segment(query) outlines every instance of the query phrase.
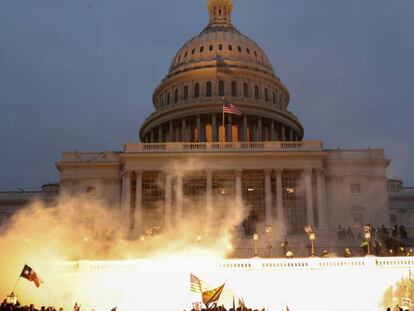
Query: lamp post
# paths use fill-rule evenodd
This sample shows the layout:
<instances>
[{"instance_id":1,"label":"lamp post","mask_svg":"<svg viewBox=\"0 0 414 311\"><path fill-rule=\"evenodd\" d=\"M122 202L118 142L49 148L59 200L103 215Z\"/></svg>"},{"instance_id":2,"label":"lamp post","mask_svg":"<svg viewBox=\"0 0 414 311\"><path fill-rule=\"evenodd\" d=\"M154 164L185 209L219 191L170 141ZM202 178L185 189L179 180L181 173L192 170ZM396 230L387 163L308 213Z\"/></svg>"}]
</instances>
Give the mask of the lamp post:
<instances>
[{"instance_id":1,"label":"lamp post","mask_svg":"<svg viewBox=\"0 0 414 311\"><path fill-rule=\"evenodd\" d=\"M365 241L367 245L367 256L370 256L371 254L371 225L365 225L364 228L364 235Z\"/></svg>"},{"instance_id":2,"label":"lamp post","mask_svg":"<svg viewBox=\"0 0 414 311\"><path fill-rule=\"evenodd\" d=\"M254 250L254 257L258 257L258 249L257 245L258 241L258 234L256 233L254 234L253 234Z\"/></svg>"},{"instance_id":3,"label":"lamp post","mask_svg":"<svg viewBox=\"0 0 414 311\"><path fill-rule=\"evenodd\" d=\"M310 257L315 257L315 247L314 243L316 239L316 235L313 230L312 226L308 225L304 228L306 235L307 233L308 238L310 242Z\"/></svg>"},{"instance_id":4,"label":"lamp post","mask_svg":"<svg viewBox=\"0 0 414 311\"><path fill-rule=\"evenodd\" d=\"M271 243L272 231L272 226L267 226L265 227L266 239L266 246L268 250L268 256L270 259L271 255L271 251L272 247Z\"/></svg>"}]
</instances>

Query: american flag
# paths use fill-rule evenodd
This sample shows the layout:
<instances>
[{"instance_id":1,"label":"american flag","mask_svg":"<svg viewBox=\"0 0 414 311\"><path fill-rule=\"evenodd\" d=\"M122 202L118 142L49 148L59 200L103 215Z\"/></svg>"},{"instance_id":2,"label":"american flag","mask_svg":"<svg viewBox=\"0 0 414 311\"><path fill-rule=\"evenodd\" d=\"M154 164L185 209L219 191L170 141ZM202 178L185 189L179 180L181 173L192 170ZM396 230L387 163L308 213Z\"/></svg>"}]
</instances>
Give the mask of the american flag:
<instances>
[{"instance_id":1,"label":"american flag","mask_svg":"<svg viewBox=\"0 0 414 311\"><path fill-rule=\"evenodd\" d=\"M227 100L223 98L224 103L223 104L223 112L226 114L231 114L241 116L242 114L237 108L236 106L231 103Z\"/></svg>"},{"instance_id":2,"label":"american flag","mask_svg":"<svg viewBox=\"0 0 414 311\"><path fill-rule=\"evenodd\" d=\"M201 282L201 280L199 278L192 274L190 274L190 291L198 293L202 293Z\"/></svg>"}]
</instances>

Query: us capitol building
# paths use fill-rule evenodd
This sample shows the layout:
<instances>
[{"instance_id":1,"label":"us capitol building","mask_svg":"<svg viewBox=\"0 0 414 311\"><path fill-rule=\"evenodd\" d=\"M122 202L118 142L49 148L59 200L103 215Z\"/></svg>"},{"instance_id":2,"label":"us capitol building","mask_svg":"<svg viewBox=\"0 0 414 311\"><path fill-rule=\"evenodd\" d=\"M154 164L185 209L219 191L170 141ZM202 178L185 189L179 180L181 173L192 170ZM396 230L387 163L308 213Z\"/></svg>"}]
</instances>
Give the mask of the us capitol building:
<instances>
[{"instance_id":1,"label":"us capitol building","mask_svg":"<svg viewBox=\"0 0 414 311\"><path fill-rule=\"evenodd\" d=\"M208 0L209 22L202 32L188 41L176 54L166 75L154 92L152 99L155 111L146 118L139 131L139 142L128 142L121 152L99 152L93 153L65 152L57 166L60 172L61 192L70 194L89 193L105 200L114 208L120 208L124 228L138 234L155 226L165 230L179 226L190 214L204 215L207 223L214 224L221 210L226 209L229 203L241 202L248 209L246 218L239 228L240 240L250 239L253 233L263 234L271 226L275 232L279 225L290 239L303 234L304 225L311 224L319 234L328 238L336 233L337 226L358 228L367 223L377 226L389 224L389 218L386 170L389 163L382 150L371 149L333 150L324 149L321 141L304 141L304 129L300 121L289 109L290 93L274 70L265 53L255 42L239 32L231 22L232 0ZM241 115L226 113L223 119L223 97L239 110Z\"/></svg>"}]
</instances>

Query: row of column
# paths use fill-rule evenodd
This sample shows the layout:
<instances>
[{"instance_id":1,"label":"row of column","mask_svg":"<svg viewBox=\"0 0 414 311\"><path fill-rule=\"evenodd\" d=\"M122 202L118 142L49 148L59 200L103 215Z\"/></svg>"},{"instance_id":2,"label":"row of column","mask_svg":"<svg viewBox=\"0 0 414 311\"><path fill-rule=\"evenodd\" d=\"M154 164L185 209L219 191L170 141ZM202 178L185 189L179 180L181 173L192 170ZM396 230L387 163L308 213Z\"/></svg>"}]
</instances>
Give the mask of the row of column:
<instances>
[{"instance_id":1,"label":"row of column","mask_svg":"<svg viewBox=\"0 0 414 311\"><path fill-rule=\"evenodd\" d=\"M161 143L165 141L171 142L178 141L188 142L192 140L190 133L193 129L197 129L197 136L193 140L197 142L202 142L206 141L206 131L205 129L207 124L203 124L200 114L195 117L195 126L188 123L186 118L182 118L179 130L181 135L181 139L174 134L177 133L174 121L169 121L167 133L165 138L164 124L160 125L156 128L152 129L145 137L145 143ZM275 121L271 120L268 124L269 139L272 141L299 141L300 138L298 133L291 128ZM251 131L253 132L252 141L263 141L265 128L263 118L259 117L255 117L255 122L251 124ZM219 142L219 128L222 126L223 122L222 118L218 119L216 114L211 114L211 120L212 136L211 138L213 142ZM239 126L241 133L241 141L248 141L248 116L242 116L242 122ZM226 142L232 142L232 122L229 120L225 120L226 126ZM277 125L279 125L280 130L277 130Z\"/></svg>"},{"instance_id":2,"label":"row of column","mask_svg":"<svg viewBox=\"0 0 414 311\"><path fill-rule=\"evenodd\" d=\"M285 221L283 193L283 169L264 169L265 195L265 216L266 226L273 225L274 220ZM135 170L135 195L134 206L132 206L131 193L131 181L132 171L127 171L123 173L122 192L122 216L123 224L131 229L131 222L133 218L135 228L140 228L142 225L142 170ZM179 223L183 216L183 175L172 176L172 174L166 173L165 196L165 225L167 230L172 227L172 181L173 177L177 177L176 204L176 223ZM317 201L319 228L327 228L328 225L326 199L326 192L325 176L323 170L318 169L316 172ZM313 169L305 169L304 174L306 198L307 224L314 226L314 208L312 182ZM212 197L213 179L213 170L206 170L207 185L206 196L206 205L207 223L212 225L213 203ZM236 170L236 203L242 204L242 170ZM271 180L272 171L274 171L276 199L275 205L276 215L273 215Z\"/></svg>"}]
</instances>

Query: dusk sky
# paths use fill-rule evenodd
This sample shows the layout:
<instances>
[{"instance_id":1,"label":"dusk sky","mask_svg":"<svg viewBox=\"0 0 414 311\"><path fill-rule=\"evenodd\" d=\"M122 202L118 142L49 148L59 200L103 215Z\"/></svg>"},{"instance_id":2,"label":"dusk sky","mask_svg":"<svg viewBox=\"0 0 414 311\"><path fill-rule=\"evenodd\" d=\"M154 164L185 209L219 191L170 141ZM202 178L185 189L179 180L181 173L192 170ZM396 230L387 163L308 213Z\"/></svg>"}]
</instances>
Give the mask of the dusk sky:
<instances>
[{"instance_id":1,"label":"dusk sky","mask_svg":"<svg viewBox=\"0 0 414 311\"><path fill-rule=\"evenodd\" d=\"M167 72L172 58L180 47L193 36L199 33L207 23L206 0L0 0L0 191L15 190L21 187L27 190L39 190L42 184L60 179L55 164L60 158L63 151L91 151L122 150L124 143L138 140L138 130L143 121L153 110L151 99L153 91ZM277 74L288 88L291 95L290 110L298 116L305 127L305 140L322 140L325 148L383 148L391 163L387 176L402 179L406 186L414 186L414 104L413 100L414 80L414 0L234 0L233 22L240 31L258 43L264 50L271 61Z\"/></svg>"}]
</instances>

